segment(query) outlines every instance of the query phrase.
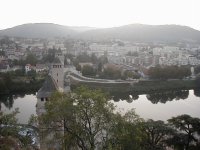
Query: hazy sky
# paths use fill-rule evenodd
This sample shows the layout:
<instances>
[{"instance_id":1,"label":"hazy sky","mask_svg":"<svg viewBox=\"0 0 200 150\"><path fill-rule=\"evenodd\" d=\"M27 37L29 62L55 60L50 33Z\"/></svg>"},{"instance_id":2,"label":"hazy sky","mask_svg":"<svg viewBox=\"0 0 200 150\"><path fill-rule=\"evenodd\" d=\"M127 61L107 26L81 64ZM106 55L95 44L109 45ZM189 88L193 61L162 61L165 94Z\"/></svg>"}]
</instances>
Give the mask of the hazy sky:
<instances>
[{"instance_id":1,"label":"hazy sky","mask_svg":"<svg viewBox=\"0 0 200 150\"><path fill-rule=\"evenodd\" d=\"M200 30L200 0L1 0L0 17L0 29L2 29L26 23L31 23L46 22L72 26L81 26L104 27L110 27L123 25L135 23L150 24L156 25L161 24L173 24L184 25L192 27L196 29Z\"/></svg>"}]
</instances>

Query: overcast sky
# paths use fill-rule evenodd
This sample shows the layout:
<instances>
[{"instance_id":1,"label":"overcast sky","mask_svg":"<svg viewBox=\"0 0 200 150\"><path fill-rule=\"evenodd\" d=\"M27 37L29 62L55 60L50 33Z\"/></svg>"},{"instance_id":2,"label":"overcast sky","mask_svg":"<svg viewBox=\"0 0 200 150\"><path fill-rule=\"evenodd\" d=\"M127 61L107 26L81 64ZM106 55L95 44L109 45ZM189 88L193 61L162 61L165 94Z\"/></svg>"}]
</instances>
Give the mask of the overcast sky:
<instances>
[{"instance_id":1,"label":"overcast sky","mask_svg":"<svg viewBox=\"0 0 200 150\"><path fill-rule=\"evenodd\" d=\"M36 23L43 22L54 23L63 25L76 26L106 27L111 27L118 26L135 23L158 25L163 24L172 24L185 25L200 30L200 0L1 0L0 17L0 29L3 29L26 23Z\"/></svg>"}]
</instances>

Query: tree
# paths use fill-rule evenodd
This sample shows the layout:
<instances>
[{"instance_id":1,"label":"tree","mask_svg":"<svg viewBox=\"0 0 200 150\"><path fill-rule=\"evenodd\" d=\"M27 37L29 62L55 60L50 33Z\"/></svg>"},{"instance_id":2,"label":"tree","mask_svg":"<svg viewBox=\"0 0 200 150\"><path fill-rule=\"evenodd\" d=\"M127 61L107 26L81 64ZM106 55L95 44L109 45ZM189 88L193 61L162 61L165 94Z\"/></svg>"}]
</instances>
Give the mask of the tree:
<instances>
[{"instance_id":1,"label":"tree","mask_svg":"<svg viewBox=\"0 0 200 150\"><path fill-rule=\"evenodd\" d=\"M17 108L16 110L9 114L5 114L2 112L0 112L0 125L1 123L0 130L0 149L6 149L19 148L19 146L17 146L17 143L15 139L18 138L17 132L17 128L13 126L17 125L15 124L17 123L16 114L20 112L19 111Z\"/></svg>"},{"instance_id":2,"label":"tree","mask_svg":"<svg viewBox=\"0 0 200 150\"><path fill-rule=\"evenodd\" d=\"M97 63L98 59L95 54L96 53L92 53L91 57L91 61L93 64Z\"/></svg>"},{"instance_id":3,"label":"tree","mask_svg":"<svg viewBox=\"0 0 200 150\"><path fill-rule=\"evenodd\" d=\"M101 75L102 78L113 79L120 79L121 77L121 71L117 69L115 69L111 67L106 67L108 68L105 68L103 73Z\"/></svg>"},{"instance_id":4,"label":"tree","mask_svg":"<svg viewBox=\"0 0 200 150\"><path fill-rule=\"evenodd\" d=\"M56 133L60 129L64 129L62 139L65 141L63 147L67 148L74 147L78 147L83 150L87 150L102 149L106 144L106 142L109 137L107 136L113 114L114 107L108 100L107 96L99 90L91 90L85 87L79 87L74 93L70 93L66 95L61 93L55 93L46 104L46 113L41 117L40 121L45 125L52 131Z\"/></svg>"},{"instance_id":5,"label":"tree","mask_svg":"<svg viewBox=\"0 0 200 150\"><path fill-rule=\"evenodd\" d=\"M142 137L143 131L142 133L141 123L144 121L136 114L134 109L133 109L129 111L122 116L122 115L118 113L112 117L112 127L110 132L109 133L111 137L109 142L113 144L110 147L115 150L125 150L129 149L134 150L138 150L142 149L142 145L141 147L142 141Z\"/></svg>"},{"instance_id":6,"label":"tree","mask_svg":"<svg viewBox=\"0 0 200 150\"><path fill-rule=\"evenodd\" d=\"M76 67L77 72L78 71L81 71L81 65L78 64Z\"/></svg>"},{"instance_id":7,"label":"tree","mask_svg":"<svg viewBox=\"0 0 200 150\"><path fill-rule=\"evenodd\" d=\"M26 58L26 62L27 64L36 65L37 61L38 61L36 56L30 53L31 54L28 54Z\"/></svg>"},{"instance_id":8,"label":"tree","mask_svg":"<svg viewBox=\"0 0 200 150\"><path fill-rule=\"evenodd\" d=\"M98 64L98 70L97 68L98 72L102 72L102 70L103 66L101 62L99 63Z\"/></svg>"},{"instance_id":9,"label":"tree","mask_svg":"<svg viewBox=\"0 0 200 150\"><path fill-rule=\"evenodd\" d=\"M82 74L85 76L95 76L96 75L96 71L93 67L89 65L84 65L86 66L83 66L82 70Z\"/></svg>"},{"instance_id":10,"label":"tree","mask_svg":"<svg viewBox=\"0 0 200 150\"><path fill-rule=\"evenodd\" d=\"M200 73L200 65L199 65L195 67L194 70L195 74L196 74Z\"/></svg>"},{"instance_id":11,"label":"tree","mask_svg":"<svg viewBox=\"0 0 200 150\"><path fill-rule=\"evenodd\" d=\"M158 66L156 67L151 67L148 72L150 77L150 78L155 79L181 79L183 78L191 75L190 69L187 67L170 66L168 66L162 67Z\"/></svg>"},{"instance_id":12,"label":"tree","mask_svg":"<svg viewBox=\"0 0 200 150\"><path fill-rule=\"evenodd\" d=\"M198 139L195 136L195 134L200 135L200 119L198 118L194 118L188 115L184 114L185 115L176 116L178 117L173 117L167 121L171 124L171 125L180 131L184 133L183 136L184 134L186 138L185 139L184 146L185 144L185 149L188 150L190 146L191 142L198 143Z\"/></svg>"},{"instance_id":13,"label":"tree","mask_svg":"<svg viewBox=\"0 0 200 150\"><path fill-rule=\"evenodd\" d=\"M174 133L173 129L166 124L162 121L161 120L155 121L151 119L143 123L144 139L143 143L144 142L146 149L153 150L159 149L163 149L165 146L165 141L167 137L168 136L172 135L173 131Z\"/></svg>"}]
</instances>

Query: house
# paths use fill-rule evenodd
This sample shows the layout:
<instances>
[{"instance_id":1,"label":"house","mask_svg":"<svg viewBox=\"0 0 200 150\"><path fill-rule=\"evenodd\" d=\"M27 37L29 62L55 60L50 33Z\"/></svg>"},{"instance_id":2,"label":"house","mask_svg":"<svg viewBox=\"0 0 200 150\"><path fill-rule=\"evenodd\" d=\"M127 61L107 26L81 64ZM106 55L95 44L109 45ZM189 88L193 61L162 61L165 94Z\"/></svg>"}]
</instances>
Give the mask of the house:
<instances>
[{"instance_id":1,"label":"house","mask_svg":"<svg viewBox=\"0 0 200 150\"><path fill-rule=\"evenodd\" d=\"M44 64L36 64L35 71L36 69L36 73L43 72L48 70L47 66Z\"/></svg>"},{"instance_id":2,"label":"house","mask_svg":"<svg viewBox=\"0 0 200 150\"><path fill-rule=\"evenodd\" d=\"M25 69L25 71L26 73L32 70L32 66L30 64L26 64Z\"/></svg>"},{"instance_id":3,"label":"house","mask_svg":"<svg viewBox=\"0 0 200 150\"><path fill-rule=\"evenodd\" d=\"M8 62L7 59L6 59L3 57L1 57L0 62L0 72L5 72L9 71L10 67Z\"/></svg>"}]
</instances>

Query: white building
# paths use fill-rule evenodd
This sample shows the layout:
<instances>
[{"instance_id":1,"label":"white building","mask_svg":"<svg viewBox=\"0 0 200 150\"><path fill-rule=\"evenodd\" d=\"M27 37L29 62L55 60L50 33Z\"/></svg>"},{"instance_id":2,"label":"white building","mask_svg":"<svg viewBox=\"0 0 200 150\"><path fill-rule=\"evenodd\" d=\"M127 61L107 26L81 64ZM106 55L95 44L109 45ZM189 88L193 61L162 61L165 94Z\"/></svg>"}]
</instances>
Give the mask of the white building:
<instances>
[{"instance_id":1,"label":"white building","mask_svg":"<svg viewBox=\"0 0 200 150\"><path fill-rule=\"evenodd\" d=\"M25 69L26 74L27 72L31 71L32 66L30 64L26 64Z\"/></svg>"}]
</instances>

